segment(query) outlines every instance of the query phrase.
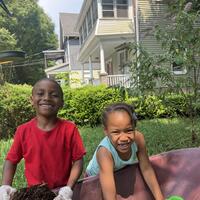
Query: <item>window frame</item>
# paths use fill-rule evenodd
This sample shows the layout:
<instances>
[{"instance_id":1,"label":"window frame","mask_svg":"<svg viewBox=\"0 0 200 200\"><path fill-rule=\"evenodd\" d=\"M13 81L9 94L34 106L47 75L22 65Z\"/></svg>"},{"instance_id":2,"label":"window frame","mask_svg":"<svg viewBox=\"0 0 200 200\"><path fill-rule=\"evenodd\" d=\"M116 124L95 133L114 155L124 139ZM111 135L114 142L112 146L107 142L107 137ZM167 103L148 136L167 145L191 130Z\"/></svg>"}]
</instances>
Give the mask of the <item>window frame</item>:
<instances>
[{"instance_id":1,"label":"window frame","mask_svg":"<svg viewBox=\"0 0 200 200\"><path fill-rule=\"evenodd\" d=\"M117 0L113 0L113 3L108 3L104 2L106 3L102 2L105 0L101 0L102 13L102 17L105 18L129 18L129 0L126 0L126 3L125 4L121 3L118 3ZM127 16L119 16L120 10L118 7L124 7L127 9L123 10L126 11L126 15ZM111 6L114 8L109 10L103 8L104 6L108 5L106 6ZM106 13L111 12L114 14L111 16L105 16L104 13L108 12ZM122 12L124 13L125 13L125 12Z\"/></svg>"},{"instance_id":2,"label":"window frame","mask_svg":"<svg viewBox=\"0 0 200 200\"><path fill-rule=\"evenodd\" d=\"M183 75L187 73L187 70L185 66L179 65L178 65L174 62L173 64L172 62L171 69L173 73L173 74L178 75ZM179 70L175 70L175 66L176 67L183 68Z\"/></svg>"}]
</instances>

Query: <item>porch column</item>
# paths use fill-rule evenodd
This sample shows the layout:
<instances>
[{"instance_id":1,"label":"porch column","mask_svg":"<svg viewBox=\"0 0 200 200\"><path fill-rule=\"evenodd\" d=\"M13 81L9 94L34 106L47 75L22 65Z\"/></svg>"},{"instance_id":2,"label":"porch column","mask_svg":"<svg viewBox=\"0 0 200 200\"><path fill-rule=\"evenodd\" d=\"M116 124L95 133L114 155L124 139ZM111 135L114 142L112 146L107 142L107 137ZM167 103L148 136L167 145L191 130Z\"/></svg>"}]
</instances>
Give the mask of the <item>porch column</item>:
<instances>
[{"instance_id":1,"label":"porch column","mask_svg":"<svg viewBox=\"0 0 200 200\"><path fill-rule=\"evenodd\" d=\"M107 86L107 75L108 75L105 69L105 60L104 51L102 43L100 43L100 65L101 69L100 74L100 82L106 84Z\"/></svg>"},{"instance_id":2,"label":"porch column","mask_svg":"<svg viewBox=\"0 0 200 200\"><path fill-rule=\"evenodd\" d=\"M44 52L44 57L45 69L47 68L47 64L46 55Z\"/></svg>"},{"instance_id":3,"label":"porch column","mask_svg":"<svg viewBox=\"0 0 200 200\"><path fill-rule=\"evenodd\" d=\"M67 54L69 66L69 70L71 71L71 64L70 51L70 46L69 41L70 43L70 39L71 38L67 37Z\"/></svg>"},{"instance_id":4,"label":"porch column","mask_svg":"<svg viewBox=\"0 0 200 200\"><path fill-rule=\"evenodd\" d=\"M91 54L89 57L89 65L90 77L90 81L89 79L90 84L93 84L93 70L92 63Z\"/></svg>"},{"instance_id":5,"label":"porch column","mask_svg":"<svg viewBox=\"0 0 200 200\"><path fill-rule=\"evenodd\" d=\"M81 71L81 78L82 76L81 80L81 84L84 84L84 80L85 82L84 77L84 63L81 63L82 68Z\"/></svg>"}]
</instances>

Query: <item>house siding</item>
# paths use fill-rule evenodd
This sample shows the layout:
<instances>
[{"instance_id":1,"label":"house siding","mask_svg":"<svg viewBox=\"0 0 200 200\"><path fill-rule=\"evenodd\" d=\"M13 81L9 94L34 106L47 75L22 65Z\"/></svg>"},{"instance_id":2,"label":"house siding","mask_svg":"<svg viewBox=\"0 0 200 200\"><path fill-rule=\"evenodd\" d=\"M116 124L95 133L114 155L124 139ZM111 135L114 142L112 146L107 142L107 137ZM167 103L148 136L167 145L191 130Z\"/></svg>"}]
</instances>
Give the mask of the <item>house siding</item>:
<instances>
[{"instance_id":1,"label":"house siding","mask_svg":"<svg viewBox=\"0 0 200 200\"><path fill-rule=\"evenodd\" d=\"M164 19L167 12L167 4L161 1L155 0L140 0L138 1L139 13L139 36L141 44L150 52L156 54L161 52L161 47L154 35L154 25L159 24L163 26L168 25L166 24L170 22Z\"/></svg>"},{"instance_id":2,"label":"house siding","mask_svg":"<svg viewBox=\"0 0 200 200\"><path fill-rule=\"evenodd\" d=\"M73 67L73 70L81 70L82 67L81 66L80 62L78 62L77 57L78 57L78 53L80 48L79 43L79 39L73 39L75 38L69 40L69 47L70 63L71 67ZM68 49L66 45L65 49L66 47L66 52L68 55ZM67 57L67 62L69 62L69 60Z\"/></svg>"},{"instance_id":3,"label":"house siding","mask_svg":"<svg viewBox=\"0 0 200 200\"><path fill-rule=\"evenodd\" d=\"M116 19L102 19L100 20L99 21L99 26L98 26L96 34L99 35L108 35L113 34L111 35L120 34L126 34L126 33L130 34L134 33L133 25L132 20L128 19L124 20Z\"/></svg>"}]
</instances>

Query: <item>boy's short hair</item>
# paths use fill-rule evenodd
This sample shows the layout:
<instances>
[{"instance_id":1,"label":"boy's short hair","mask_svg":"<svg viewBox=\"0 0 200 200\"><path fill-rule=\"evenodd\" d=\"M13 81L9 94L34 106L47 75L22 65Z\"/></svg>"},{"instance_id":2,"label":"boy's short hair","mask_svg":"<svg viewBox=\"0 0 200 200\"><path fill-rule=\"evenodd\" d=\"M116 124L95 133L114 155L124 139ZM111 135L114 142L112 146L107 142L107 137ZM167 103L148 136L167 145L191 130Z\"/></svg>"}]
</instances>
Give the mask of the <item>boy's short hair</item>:
<instances>
[{"instance_id":1,"label":"boy's short hair","mask_svg":"<svg viewBox=\"0 0 200 200\"><path fill-rule=\"evenodd\" d=\"M54 79L45 77L46 78L43 78L37 81L33 86L32 91L32 95L33 93L33 91L37 84L38 84L43 81L49 81L54 83L57 87L61 95L62 100L64 95L63 92L63 91L59 83L55 80Z\"/></svg>"}]
</instances>

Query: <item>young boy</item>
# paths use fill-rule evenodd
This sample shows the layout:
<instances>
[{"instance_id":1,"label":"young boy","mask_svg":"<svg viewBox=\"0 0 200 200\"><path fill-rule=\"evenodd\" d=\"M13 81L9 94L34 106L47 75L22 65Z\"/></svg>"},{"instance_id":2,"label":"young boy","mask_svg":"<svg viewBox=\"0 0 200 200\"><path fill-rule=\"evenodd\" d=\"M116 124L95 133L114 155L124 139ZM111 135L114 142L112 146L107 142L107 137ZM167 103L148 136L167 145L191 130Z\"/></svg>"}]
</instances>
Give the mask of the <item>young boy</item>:
<instances>
[{"instance_id":1,"label":"young boy","mask_svg":"<svg viewBox=\"0 0 200 200\"><path fill-rule=\"evenodd\" d=\"M0 200L6 200L10 198L15 191L15 189L11 187L16 168L21 159L24 158L25 164L25 174L27 181L29 187L37 184L46 183L50 189L60 188L56 200L70 200L73 194L72 189L82 171L83 165L83 157L86 152L78 130L75 124L69 121L57 118L57 114L59 110L63 105L63 93L59 84L51 79L45 78L38 81L34 86L32 90L31 102L36 112L36 117L18 127L14 137L14 141L8 153L4 164L2 184L0 188Z\"/></svg>"},{"instance_id":2,"label":"young boy","mask_svg":"<svg viewBox=\"0 0 200 200\"><path fill-rule=\"evenodd\" d=\"M110 105L106 108L103 114L102 118L102 122L104 127L104 131L106 136L100 143L97 148L90 162L86 169L86 174L89 176L93 176L99 174L100 182L103 194L104 200L117 200L117 193L115 185L114 175L114 171L118 170L126 166L134 163L138 159L140 168L143 176L153 195L156 200L164 200L163 196L156 178L155 174L148 158L144 137L141 133L135 130L136 125L136 121L132 106L125 103L118 103Z\"/></svg>"}]
</instances>

